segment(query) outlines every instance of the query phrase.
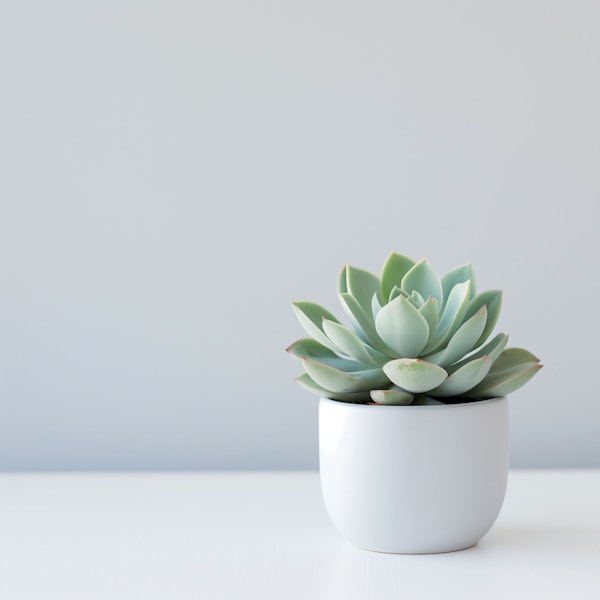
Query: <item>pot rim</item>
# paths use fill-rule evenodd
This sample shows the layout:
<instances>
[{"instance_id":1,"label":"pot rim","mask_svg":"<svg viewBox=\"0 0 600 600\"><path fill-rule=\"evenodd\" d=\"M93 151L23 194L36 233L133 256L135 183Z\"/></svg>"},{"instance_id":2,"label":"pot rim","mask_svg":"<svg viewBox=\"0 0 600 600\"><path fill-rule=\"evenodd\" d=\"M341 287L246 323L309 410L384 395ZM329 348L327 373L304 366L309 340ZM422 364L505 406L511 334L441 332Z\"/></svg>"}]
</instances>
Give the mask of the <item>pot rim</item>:
<instances>
[{"instance_id":1,"label":"pot rim","mask_svg":"<svg viewBox=\"0 0 600 600\"><path fill-rule=\"evenodd\" d=\"M419 409L432 410L455 409L484 405L507 400L508 396L506 395L484 400L480 400L451 404L427 405L376 405L378 410L385 410L392 411L400 409L415 411ZM367 410L372 409L375 405L371 404L357 403L338 400L325 397L320 397L320 401L328 403L334 403L337 405L344 405L349 409L353 408L357 410Z\"/></svg>"}]
</instances>

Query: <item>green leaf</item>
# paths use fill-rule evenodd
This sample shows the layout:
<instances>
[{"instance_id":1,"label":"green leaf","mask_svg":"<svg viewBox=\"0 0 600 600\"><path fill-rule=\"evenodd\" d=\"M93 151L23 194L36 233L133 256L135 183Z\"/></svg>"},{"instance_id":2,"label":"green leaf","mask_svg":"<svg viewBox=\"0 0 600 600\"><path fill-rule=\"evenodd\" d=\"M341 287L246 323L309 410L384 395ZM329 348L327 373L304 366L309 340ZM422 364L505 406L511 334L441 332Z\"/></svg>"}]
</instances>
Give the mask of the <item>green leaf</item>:
<instances>
[{"instance_id":1,"label":"green leaf","mask_svg":"<svg viewBox=\"0 0 600 600\"><path fill-rule=\"evenodd\" d=\"M428 343L424 350L425 354L436 352L445 346L450 338L462 323L468 306L471 282L467 282L456 284L450 293L435 332L431 335Z\"/></svg>"},{"instance_id":2,"label":"green leaf","mask_svg":"<svg viewBox=\"0 0 600 600\"><path fill-rule=\"evenodd\" d=\"M390 295L394 287L400 287L403 278L408 271L415 265L415 261L405 256L397 254L392 252L384 263L381 275L381 289L383 299L391 299Z\"/></svg>"},{"instance_id":3,"label":"green leaf","mask_svg":"<svg viewBox=\"0 0 600 600\"><path fill-rule=\"evenodd\" d=\"M308 334L320 343L334 351L340 351L326 335L322 328L322 322L324 318L334 322L339 322L335 316L326 309L317 304L310 302L293 302L293 309L299 322Z\"/></svg>"},{"instance_id":4,"label":"green leaf","mask_svg":"<svg viewBox=\"0 0 600 600\"><path fill-rule=\"evenodd\" d=\"M414 289L410 296L410 299L416 308L420 308L425 302L425 301L421 295L420 293L415 290Z\"/></svg>"},{"instance_id":5,"label":"green leaf","mask_svg":"<svg viewBox=\"0 0 600 600\"><path fill-rule=\"evenodd\" d=\"M388 390L372 390L370 393L370 397L375 403L385 405L410 405L414 396L406 391L394 389L390 389Z\"/></svg>"},{"instance_id":6,"label":"green leaf","mask_svg":"<svg viewBox=\"0 0 600 600\"><path fill-rule=\"evenodd\" d=\"M339 358L335 353L312 338L302 338L291 344L285 351L298 358L305 356L319 360L324 358L333 360Z\"/></svg>"},{"instance_id":7,"label":"green leaf","mask_svg":"<svg viewBox=\"0 0 600 600\"><path fill-rule=\"evenodd\" d=\"M393 286L395 287L391 290L388 300L388 304L390 302L399 296L402 296L407 299L410 297L406 292L397 286Z\"/></svg>"},{"instance_id":8,"label":"green leaf","mask_svg":"<svg viewBox=\"0 0 600 600\"><path fill-rule=\"evenodd\" d=\"M480 294L470 301L464 316L465 321L473 315L485 304L487 308L487 320L486 325L476 345L477 346L484 343L495 327L500 314L502 303L502 291L498 290L490 290Z\"/></svg>"},{"instance_id":9,"label":"green leaf","mask_svg":"<svg viewBox=\"0 0 600 600\"><path fill-rule=\"evenodd\" d=\"M466 396L474 398L483 399L505 396L517 390L530 380L543 366L535 362L530 362L488 376L477 386L470 390Z\"/></svg>"},{"instance_id":10,"label":"green leaf","mask_svg":"<svg viewBox=\"0 0 600 600\"><path fill-rule=\"evenodd\" d=\"M437 326L439 317L439 311L437 301L435 298L429 298L419 309L419 313L424 317L428 324L430 337L435 330Z\"/></svg>"},{"instance_id":11,"label":"green leaf","mask_svg":"<svg viewBox=\"0 0 600 600\"><path fill-rule=\"evenodd\" d=\"M347 282L347 265L342 268L342 269L338 277L337 286L337 290L339 294L348 293Z\"/></svg>"},{"instance_id":12,"label":"green leaf","mask_svg":"<svg viewBox=\"0 0 600 600\"><path fill-rule=\"evenodd\" d=\"M412 304L401 296L381 308L377 316L375 326L380 338L400 357L417 357L427 342L429 332L429 328L426 320Z\"/></svg>"},{"instance_id":13,"label":"green leaf","mask_svg":"<svg viewBox=\"0 0 600 600\"><path fill-rule=\"evenodd\" d=\"M296 358L308 358L347 372L359 370L363 367L359 362L342 358L312 338L303 338L295 342L285 350Z\"/></svg>"},{"instance_id":14,"label":"green leaf","mask_svg":"<svg viewBox=\"0 0 600 600\"><path fill-rule=\"evenodd\" d=\"M476 292L475 279L474 273L470 261L469 263L456 267L444 275L441 279L444 297L444 302L446 302L452 289L454 288L456 284L471 281L470 296L470 300L474 297Z\"/></svg>"},{"instance_id":15,"label":"green leaf","mask_svg":"<svg viewBox=\"0 0 600 600\"><path fill-rule=\"evenodd\" d=\"M484 306L472 317L463 323L449 341L445 349L431 355L423 356L424 360L438 364L443 367L447 367L464 356L473 349L486 324L487 314L486 307Z\"/></svg>"},{"instance_id":16,"label":"green leaf","mask_svg":"<svg viewBox=\"0 0 600 600\"><path fill-rule=\"evenodd\" d=\"M522 363L510 368L505 369L501 371L492 372L491 370L483 381L477 387L477 389L487 389L512 377L512 376L528 370L538 365L538 361L530 361L532 362Z\"/></svg>"},{"instance_id":17,"label":"green leaf","mask_svg":"<svg viewBox=\"0 0 600 600\"><path fill-rule=\"evenodd\" d=\"M492 360L492 362L496 361L500 354L504 349L508 340L508 335L501 333L499 333L487 344L475 353L458 362L453 364L447 369L450 374L454 372L466 364L476 359L486 356Z\"/></svg>"},{"instance_id":18,"label":"green leaf","mask_svg":"<svg viewBox=\"0 0 600 600\"><path fill-rule=\"evenodd\" d=\"M382 387L389 383L387 378L381 369L373 369L348 373L322 363L303 357L302 362L305 370L313 381L325 389L338 393L353 393L360 392Z\"/></svg>"},{"instance_id":19,"label":"green leaf","mask_svg":"<svg viewBox=\"0 0 600 600\"><path fill-rule=\"evenodd\" d=\"M361 380L340 370L307 358L303 358L302 361L306 372L310 376L312 380L325 389L333 392L340 393L358 392L368 390L368 386L364 386Z\"/></svg>"},{"instance_id":20,"label":"green leaf","mask_svg":"<svg viewBox=\"0 0 600 600\"><path fill-rule=\"evenodd\" d=\"M323 327L325 333L335 345L344 353L362 363L374 366L375 362L367 350L364 344L357 335L340 324L324 319L322 323Z\"/></svg>"},{"instance_id":21,"label":"green leaf","mask_svg":"<svg viewBox=\"0 0 600 600\"><path fill-rule=\"evenodd\" d=\"M471 361L453 373L439 386L430 392L430 395L437 397L459 396L470 390L483 380L488 373L492 365L492 361L487 357L484 357Z\"/></svg>"},{"instance_id":22,"label":"green leaf","mask_svg":"<svg viewBox=\"0 0 600 600\"><path fill-rule=\"evenodd\" d=\"M443 298L443 291L441 282L437 274L426 259L422 259L411 268L402 279L401 288L410 294L416 290L425 300L433 296L438 301L438 305L442 306Z\"/></svg>"},{"instance_id":23,"label":"green leaf","mask_svg":"<svg viewBox=\"0 0 600 600\"><path fill-rule=\"evenodd\" d=\"M489 373L484 380L469 392L470 397L485 398L495 397L499 395L505 395L517 389L526 383L540 369L539 359L527 350L520 348L508 348L502 352L493 365Z\"/></svg>"},{"instance_id":24,"label":"green leaf","mask_svg":"<svg viewBox=\"0 0 600 600\"><path fill-rule=\"evenodd\" d=\"M371 310L373 318L374 321L379 311L382 307L381 303L379 301L377 294L373 294L372 300L371 303Z\"/></svg>"},{"instance_id":25,"label":"green leaf","mask_svg":"<svg viewBox=\"0 0 600 600\"><path fill-rule=\"evenodd\" d=\"M368 271L356 268L351 266L346 266L346 282L348 291L357 301L365 313L371 312L371 301L374 294L380 294L380 281L378 277Z\"/></svg>"},{"instance_id":26,"label":"green leaf","mask_svg":"<svg viewBox=\"0 0 600 600\"><path fill-rule=\"evenodd\" d=\"M295 379L303 387L309 391L319 396L341 401L365 404L369 402L370 397L368 392L352 393L338 393L327 390L313 381L307 373L304 373Z\"/></svg>"},{"instance_id":27,"label":"green leaf","mask_svg":"<svg viewBox=\"0 0 600 600\"><path fill-rule=\"evenodd\" d=\"M539 359L530 352L521 348L513 347L507 349L502 352L494 363L490 372L492 374L507 370L525 364L539 362Z\"/></svg>"},{"instance_id":28,"label":"green leaf","mask_svg":"<svg viewBox=\"0 0 600 600\"><path fill-rule=\"evenodd\" d=\"M357 301L351 294L343 293L339 295L340 302L351 322L356 334L373 348L386 355L391 354L391 350L386 346L377 333L371 314L366 315Z\"/></svg>"},{"instance_id":29,"label":"green leaf","mask_svg":"<svg viewBox=\"0 0 600 600\"><path fill-rule=\"evenodd\" d=\"M428 391L440 385L447 377L447 372L440 366L419 359L405 358L401 358L386 363L383 367L383 371L394 384L403 389L415 393L420 393Z\"/></svg>"}]
</instances>

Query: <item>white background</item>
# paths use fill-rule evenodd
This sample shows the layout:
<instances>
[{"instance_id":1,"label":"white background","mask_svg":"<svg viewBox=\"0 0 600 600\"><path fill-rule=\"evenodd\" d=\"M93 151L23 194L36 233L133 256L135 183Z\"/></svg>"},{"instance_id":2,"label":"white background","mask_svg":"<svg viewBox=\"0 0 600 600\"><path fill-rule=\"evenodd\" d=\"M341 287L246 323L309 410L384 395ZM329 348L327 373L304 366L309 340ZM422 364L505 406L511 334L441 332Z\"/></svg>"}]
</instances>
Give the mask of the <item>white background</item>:
<instances>
[{"instance_id":1,"label":"white background","mask_svg":"<svg viewBox=\"0 0 600 600\"><path fill-rule=\"evenodd\" d=\"M391 250L431 261L440 272L471 259L481 289L504 289L504 309L497 329L541 358L546 367L511 400L512 466L600 466L598 203L600 194L600 5L594 1L350 2L277 0L193 2L13 0L0 5L0 469L128 469L313 468L317 466L316 399L291 381L301 368L283 350L303 334L290 309L291 300L314 300L339 313L334 280L345 262L377 272Z\"/></svg>"}]
</instances>

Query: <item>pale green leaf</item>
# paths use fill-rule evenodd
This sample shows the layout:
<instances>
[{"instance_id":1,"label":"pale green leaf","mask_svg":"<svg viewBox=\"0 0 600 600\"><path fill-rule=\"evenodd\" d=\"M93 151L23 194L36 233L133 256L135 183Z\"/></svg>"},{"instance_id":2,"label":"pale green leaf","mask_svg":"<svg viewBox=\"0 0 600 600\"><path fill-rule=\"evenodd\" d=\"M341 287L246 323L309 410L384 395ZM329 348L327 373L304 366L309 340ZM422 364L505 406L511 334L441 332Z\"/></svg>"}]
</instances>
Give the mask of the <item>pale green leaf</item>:
<instances>
[{"instance_id":1,"label":"pale green leaf","mask_svg":"<svg viewBox=\"0 0 600 600\"><path fill-rule=\"evenodd\" d=\"M486 307L484 306L472 317L463 323L452 337L445 348L435 354L424 356L423 359L434 363L446 368L464 356L473 349L486 324L487 314Z\"/></svg>"},{"instance_id":2,"label":"pale green leaf","mask_svg":"<svg viewBox=\"0 0 600 600\"><path fill-rule=\"evenodd\" d=\"M469 263L456 267L444 275L441 279L444 297L444 302L445 304L452 289L459 283L463 283L467 281L471 281L470 294L470 300L474 297L476 293L475 278L471 263Z\"/></svg>"},{"instance_id":3,"label":"pale green leaf","mask_svg":"<svg viewBox=\"0 0 600 600\"><path fill-rule=\"evenodd\" d=\"M537 371L539 367L539 359L527 350L520 348L508 348L502 352L498 358L494 363L489 373L484 380L469 392L470 396L479 398L486 397L486 398L506 394L516 389L528 381Z\"/></svg>"},{"instance_id":4,"label":"pale green leaf","mask_svg":"<svg viewBox=\"0 0 600 600\"><path fill-rule=\"evenodd\" d=\"M424 317L428 324L429 330L429 337L434 332L438 324L439 314L438 304L436 298L429 298L419 309L419 313Z\"/></svg>"},{"instance_id":5,"label":"pale green leaf","mask_svg":"<svg viewBox=\"0 0 600 600\"><path fill-rule=\"evenodd\" d=\"M410 297L406 292L397 286L393 286L395 287L391 290L388 300L388 303L400 296L402 296L407 299Z\"/></svg>"},{"instance_id":6,"label":"pale green leaf","mask_svg":"<svg viewBox=\"0 0 600 600\"><path fill-rule=\"evenodd\" d=\"M466 396L481 399L485 399L504 396L517 390L530 380L543 366L535 362L530 362L492 375L488 375L482 382L467 393Z\"/></svg>"},{"instance_id":7,"label":"pale green leaf","mask_svg":"<svg viewBox=\"0 0 600 600\"><path fill-rule=\"evenodd\" d=\"M410 405L414 396L411 394L405 391L394 389L390 389L388 390L372 390L370 393L370 397L375 403L385 405Z\"/></svg>"},{"instance_id":8,"label":"pale green leaf","mask_svg":"<svg viewBox=\"0 0 600 600\"><path fill-rule=\"evenodd\" d=\"M343 293L339 295L340 302L351 322L356 334L373 348L386 355L391 354L391 351L380 338L377 332L370 312L366 314L357 301L352 295Z\"/></svg>"},{"instance_id":9,"label":"pale green leaf","mask_svg":"<svg viewBox=\"0 0 600 600\"><path fill-rule=\"evenodd\" d=\"M450 338L462 323L469 303L471 281L456 284L450 293L449 297L443 310L436 329L432 334L424 350L426 354L436 352L444 347Z\"/></svg>"},{"instance_id":10,"label":"pale green leaf","mask_svg":"<svg viewBox=\"0 0 600 600\"><path fill-rule=\"evenodd\" d=\"M426 320L412 304L402 296L400 296L383 307L378 313L375 324L377 333L387 346L393 350L395 354L401 357L417 357L427 342L429 332L429 328Z\"/></svg>"},{"instance_id":11,"label":"pale green leaf","mask_svg":"<svg viewBox=\"0 0 600 600\"><path fill-rule=\"evenodd\" d=\"M449 373L452 373L460 368L467 363L487 355L494 363L506 346L508 339L508 335L501 333L499 333L489 342L479 350L462 360L453 364L447 369Z\"/></svg>"},{"instance_id":12,"label":"pale green leaf","mask_svg":"<svg viewBox=\"0 0 600 600\"><path fill-rule=\"evenodd\" d=\"M348 373L322 363L303 357L302 362L305 370L314 381L322 387L333 392L342 393L354 393L382 387L389 381L381 369L375 369Z\"/></svg>"},{"instance_id":13,"label":"pale green leaf","mask_svg":"<svg viewBox=\"0 0 600 600\"><path fill-rule=\"evenodd\" d=\"M322 323L324 332L337 347L345 354L366 365L375 365L375 362L367 350L363 341L354 333L339 323L324 319Z\"/></svg>"},{"instance_id":14,"label":"pale green leaf","mask_svg":"<svg viewBox=\"0 0 600 600\"><path fill-rule=\"evenodd\" d=\"M379 301L377 294L373 294L373 296L371 302L371 310L373 318L374 321L379 311L382 307L381 303Z\"/></svg>"},{"instance_id":15,"label":"pale green leaf","mask_svg":"<svg viewBox=\"0 0 600 600\"><path fill-rule=\"evenodd\" d=\"M491 374L510 369L523 364L539 362L539 359L530 352L522 348L512 347L504 350L495 361L490 373Z\"/></svg>"},{"instance_id":16,"label":"pale green leaf","mask_svg":"<svg viewBox=\"0 0 600 600\"><path fill-rule=\"evenodd\" d=\"M467 320L479 310L485 304L487 308L487 320L486 325L476 345L477 346L484 343L495 327L500 314L502 303L502 291L498 290L490 290L480 294L471 300L465 313L464 319Z\"/></svg>"},{"instance_id":17,"label":"pale green leaf","mask_svg":"<svg viewBox=\"0 0 600 600\"><path fill-rule=\"evenodd\" d=\"M470 390L483 380L488 373L492 365L492 361L487 357L484 357L471 361L453 373L439 386L430 392L430 395L437 397L459 396Z\"/></svg>"},{"instance_id":18,"label":"pale green leaf","mask_svg":"<svg viewBox=\"0 0 600 600\"><path fill-rule=\"evenodd\" d=\"M384 264L381 275L381 289L383 299L391 299L390 295L394 287L400 287L403 278L408 271L414 266L415 262L409 258L395 253L391 253Z\"/></svg>"},{"instance_id":19,"label":"pale green leaf","mask_svg":"<svg viewBox=\"0 0 600 600\"><path fill-rule=\"evenodd\" d=\"M409 294L416 290L425 300L433 296L438 301L438 305L441 306L443 301L443 292L441 282L437 274L426 259L422 259L411 268L402 279L401 288Z\"/></svg>"},{"instance_id":20,"label":"pale green leaf","mask_svg":"<svg viewBox=\"0 0 600 600\"><path fill-rule=\"evenodd\" d=\"M368 271L350 266L346 266L346 280L347 290L357 301L365 313L371 312L371 301L374 293L380 295L380 281L378 277Z\"/></svg>"},{"instance_id":21,"label":"pale green leaf","mask_svg":"<svg viewBox=\"0 0 600 600\"><path fill-rule=\"evenodd\" d=\"M285 350L293 356L299 358L309 358L328 365L346 372L360 370L362 367L361 363L355 361L340 357L332 351L312 338L303 338L295 342Z\"/></svg>"},{"instance_id":22,"label":"pale green leaf","mask_svg":"<svg viewBox=\"0 0 600 600\"><path fill-rule=\"evenodd\" d=\"M441 366L426 362L420 359L404 358L400 358L386 363L383 367L383 371L394 384L403 389L415 393L420 393L428 391L440 385L447 377L447 373Z\"/></svg>"},{"instance_id":23,"label":"pale green leaf","mask_svg":"<svg viewBox=\"0 0 600 600\"><path fill-rule=\"evenodd\" d=\"M425 301L421 295L420 293L415 290L413 290L410 296L410 298L412 302L415 307L419 308L423 305Z\"/></svg>"},{"instance_id":24,"label":"pale green leaf","mask_svg":"<svg viewBox=\"0 0 600 600\"><path fill-rule=\"evenodd\" d=\"M337 286L337 290L339 294L348 293L347 282L347 264L342 269L338 277Z\"/></svg>"},{"instance_id":25,"label":"pale green leaf","mask_svg":"<svg viewBox=\"0 0 600 600\"><path fill-rule=\"evenodd\" d=\"M337 318L326 309L319 305L311 302L293 302L293 309L298 320L307 333L321 344L329 348L335 352L339 350L331 340L327 337L322 328L322 322L324 318L334 322L339 322Z\"/></svg>"},{"instance_id":26,"label":"pale green leaf","mask_svg":"<svg viewBox=\"0 0 600 600\"><path fill-rule=\"evenodd\" d=\"M370 398L369 392L349 393L338 393L327 390L313 381L307 373L304 373L295 379L299 384L310 392L319 396L341 401L365 404L369 402Z\"/></svg>"}]
</instances>

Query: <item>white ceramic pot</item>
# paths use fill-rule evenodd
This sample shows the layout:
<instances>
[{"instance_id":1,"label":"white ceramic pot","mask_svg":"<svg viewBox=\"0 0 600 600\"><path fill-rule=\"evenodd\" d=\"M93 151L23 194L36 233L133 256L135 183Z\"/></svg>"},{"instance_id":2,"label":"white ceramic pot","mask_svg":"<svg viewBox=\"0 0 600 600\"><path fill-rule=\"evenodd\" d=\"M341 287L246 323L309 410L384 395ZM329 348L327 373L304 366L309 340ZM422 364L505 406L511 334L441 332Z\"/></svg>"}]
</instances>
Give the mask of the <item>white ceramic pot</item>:
<instances>
[{"instance_id":1,"label":"white ceramic pot","mask_svg":"<svg viewBox=\"0 0 600 600\"><path fill-rule=\"evenodd\" d=\"M504 499L508 469L508 400L504 397L490 400L451 405L413 406L377 406L348 403L321 398L319 413L320 464L321 486L326 507L334 524L341 534L354 545L369 550L393 553L437 553L464 549L476 544L496 520Z\"/></svg>"}]
</instances>

